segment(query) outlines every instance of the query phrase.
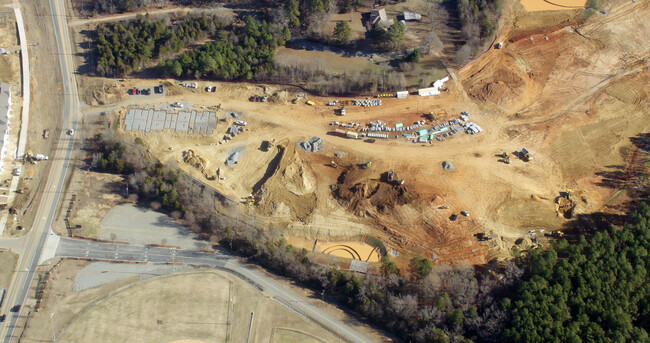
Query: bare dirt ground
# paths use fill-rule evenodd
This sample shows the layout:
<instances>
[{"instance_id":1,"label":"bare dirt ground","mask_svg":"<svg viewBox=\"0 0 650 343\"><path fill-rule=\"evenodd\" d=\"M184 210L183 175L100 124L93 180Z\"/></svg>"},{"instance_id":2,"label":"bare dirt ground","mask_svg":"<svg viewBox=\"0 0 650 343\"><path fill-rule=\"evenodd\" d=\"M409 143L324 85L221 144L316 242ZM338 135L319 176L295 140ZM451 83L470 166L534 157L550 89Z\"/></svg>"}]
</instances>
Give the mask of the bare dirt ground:
<instances>
[{"instance_id":1,"label":"bare dirt ground","mask_svg":"<svg viewBox=\"0 0 650 343\"><path fill-rule=\"evenodd\" d=\"M505 48L490 50L458 72L463 84L449 83L449 91L434 97L411 96L407 99L384 99L381 107L349 107L346 117L335 116L333 108L324 105L332 98L310 96L317 106L307 106L304 100L291 104L300 89L275 86L210 82L199 82L198 91L181 88L172 80L125 80L125 88L161 82L167 83L165 102L179 101L193 105L194 110L212 108L220 119L214 135L205 136L170 133L123 132L120 122L117 130L131 138L142 137L152 153L165 163L172 163L237 201L254 194L255 203L241 210L267 224L286 228L285 234L311 239L332 237L336 242L367 235L380 239L388 249L402 252L400 259L407 261L411 254L434 255L439 263L471 262L482 263L493 257L510 254L510 247L530 230L554 230L566 227L568 220L555 204L560 192L571 188L577 196L574 215L600 210L622 186L620 170L626 170L639 159L630 157L635 149L630 140L648 129L647 31L647 3L611 3L608 16L593 16L585 21L577 11L533 12L515 10L501 32ZM376 120L409 125L430 111L437 114L436 124L457 117L461 111L470 111L471 119L486 130L476 135L459 134L447 141L421 145L399 138L367 143L328 134L332 120L366 123ZM227 115L232 110L243 113L242 119L248 122L245 131L227 142L222 138L234 120ZM324 152L312 153L296 149L297 142L315 136L325 139ZM500 163L497 154L518 152L523 147L532 152L533 160L527 163L513 156L511 164ZM406 180L404 187L395 187L381 181L381 175L391 168ZM190 150L205 161L200 171L184 162L183 153ZM145 100L128 99L116 103L114 108L128 105L149 108ZM223 163L235 149L243 152L239 162L230 168ZM496 236L493 242L480 243L473 235L482 231ZM254 94L271 96L266 103L247 101ZM447 160L457 166L454 172L442 170L440 163ZM465 209L471 214L452 222L448 217ZM267 151L261 150L262 142L274 140L276 145ZM373 161L370 169L358 170L357 164ZM202 91L207 84L217 86L215 94ZM334 156L335 151L347 152L345 157ZM331 168L330 161L338 162L339 169ZM221 175L210 181L206 175Z\"/></svg>"},{"instance_id":2,"label":"bare dirt ground","mask_svg":"<svg viewBox=\"0 0 650 343\"><path fill-rule=\"evenodd\" d=\"M198 341L229 341L236 337L247 337L249 330L251 311L255 313L251 333L251 342L277 341L277 335L282 338L288 330L290 338L295 342L308 340L317 337L322 341L332 342L339 340L333 335L264 295L243 281L226 273L212 270L195 270L154 277L139 281L137 276L77 292L73 290L75 276L88 263L79 261L65 261L56 268L46 288L41 310L29 317L23 339L46 340L51 338L50 313L54 312L54 328L57 338L63 341L83 341L112 342L119 341L142 342L177 341L193 340ZM188 289L201 289L201 292L187 292ZM115 330L116 325L129 330Z\"/></svg>"},{"instance_id":3,"label":"bare dirt ground","mask_svg":"<svg viewBox=\"0 0 650 343\"><path fill-rule=\"evenodd\" d=\"M11 280L12 275L15 269L16 263L18 259L18 255L9 250L4 250L0 250L0 288L8 288Z\"/></svg>"}]
</instances>

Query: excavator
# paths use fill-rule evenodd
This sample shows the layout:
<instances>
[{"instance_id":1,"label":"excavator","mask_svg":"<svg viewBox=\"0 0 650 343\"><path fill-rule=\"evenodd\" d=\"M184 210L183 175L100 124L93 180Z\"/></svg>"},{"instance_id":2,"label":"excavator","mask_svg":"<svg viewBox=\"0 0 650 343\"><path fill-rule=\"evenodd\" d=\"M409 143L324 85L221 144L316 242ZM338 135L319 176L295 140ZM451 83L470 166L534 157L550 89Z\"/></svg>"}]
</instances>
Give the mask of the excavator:
<instances>
[{"instance_id":1,"label":"excavator","mask_svg":"<svg viewBox=\"0 0 650 343\"><path fill-rule=\"evenodd\" d=\"M395 185L403 185L405 181L404 179L399 179L394 171L392 169L387 172L387 176L386 177L388 182Z\"/></svg>"}]
</instances>

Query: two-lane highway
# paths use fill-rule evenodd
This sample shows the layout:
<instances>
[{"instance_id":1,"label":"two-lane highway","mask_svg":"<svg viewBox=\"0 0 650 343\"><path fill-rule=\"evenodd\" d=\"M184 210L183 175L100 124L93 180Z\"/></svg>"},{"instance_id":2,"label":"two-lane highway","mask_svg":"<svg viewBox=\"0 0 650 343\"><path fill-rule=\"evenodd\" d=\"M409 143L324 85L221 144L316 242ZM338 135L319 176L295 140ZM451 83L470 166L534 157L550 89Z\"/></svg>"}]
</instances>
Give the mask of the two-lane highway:
<instances>
[{"instance_id":1,"label":"two-lane highway","mask_svg":"<svg viewBox=\"0 0 650 343\"><path fill-rule=\"evenodd\" d=\"M10 285L7 290L3 306L4 311L16 305L21 305L21 309L16 312L11 312L0 328L0 334L4 342L11 342L20 315L23 311L22 306L27 296L45 240L48 234L52 234L51 225L54 218L61 194L64 188L65 177L74 145L74 137L66 134L67 129L70 125L79 108L79 99L72 94L77 94L76 80L73 71L73 64L69 39L63 0L50 0L56 39L61 63L61 69L65 102L63 117L64 128L61 132L45 188L31 229L24 239L16 270L12 277Z\"/></svg>"}]
</instances>

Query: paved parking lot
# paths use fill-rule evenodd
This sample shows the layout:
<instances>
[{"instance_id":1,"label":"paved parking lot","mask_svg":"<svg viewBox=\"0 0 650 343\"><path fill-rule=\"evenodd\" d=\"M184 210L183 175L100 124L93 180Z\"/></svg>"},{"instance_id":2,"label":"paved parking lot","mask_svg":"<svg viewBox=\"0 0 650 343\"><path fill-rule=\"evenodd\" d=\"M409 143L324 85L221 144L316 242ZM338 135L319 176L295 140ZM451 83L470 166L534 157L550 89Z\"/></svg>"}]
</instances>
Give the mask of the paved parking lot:
<instances>
[{"instance_id":1,"label":"paved parking lot","mask_svg":"<svg viewBox=\"0 0 650 343\"><path fill-rule=\"evenodd\" d=\"M149 209L129 204L123 204L115 207L108 212L101 221L101 226L99 232L99 238L104 240L121 241L139 245L158 244L173 246L177 246L183 249L204 249L210 246L207 242L199 239L191 232L176 222L166 214Z\"/></svg>"}]
</instances>

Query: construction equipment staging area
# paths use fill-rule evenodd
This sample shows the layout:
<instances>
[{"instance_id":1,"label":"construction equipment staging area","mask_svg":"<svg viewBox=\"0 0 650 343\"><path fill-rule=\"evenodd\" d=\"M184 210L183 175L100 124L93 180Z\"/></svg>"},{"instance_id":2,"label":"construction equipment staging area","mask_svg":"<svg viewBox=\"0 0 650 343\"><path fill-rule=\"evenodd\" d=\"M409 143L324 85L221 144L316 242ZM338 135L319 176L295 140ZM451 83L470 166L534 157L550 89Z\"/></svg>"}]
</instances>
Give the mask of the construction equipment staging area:
<instances>
[{"instance_id":1,"label":"construction equipment staging area","mask_svg":"<svg viewBox=\"0 0 650 343\"><path fill-rule=\"evenodd\" d=\"M436 124L436 119L429 124L432 128L422 128L428 123L425 119L415 122L411 125L406 126L402 123L397 123L392 126L388 126L386 122L380 120L369 122L366 126L356 122L344 123L335 122L330 124L355 130L361 130L360 135L353 131L348 131L337 128L332 134L344 137L361 139L367 137L371 138L388 139L392 136L396 139L400 138L399 134L393 135L388 133L398 132L402 133L401 137L414 143L432 143L434 139L439 141L443 141L452 136L462 131L471 135L482 132L484 129L474 122L469 121L469 113L464 111L459 117Z\"/></svg>"},{"instance_id":2,"label":"construction equipment staging area","mask_svg":"<svg viewBox=\"0 0 650 343\"><path fill-rule=\"evenodd\" d=\"M142 109L135 108L129 110L124 119L124 129L127 131L143 131L145 132L169 130L188 133L212 134L217 124L216 112L210 112L182 111L178 113L168 113L164 110Z\"/></svg>"}]
</instances>

